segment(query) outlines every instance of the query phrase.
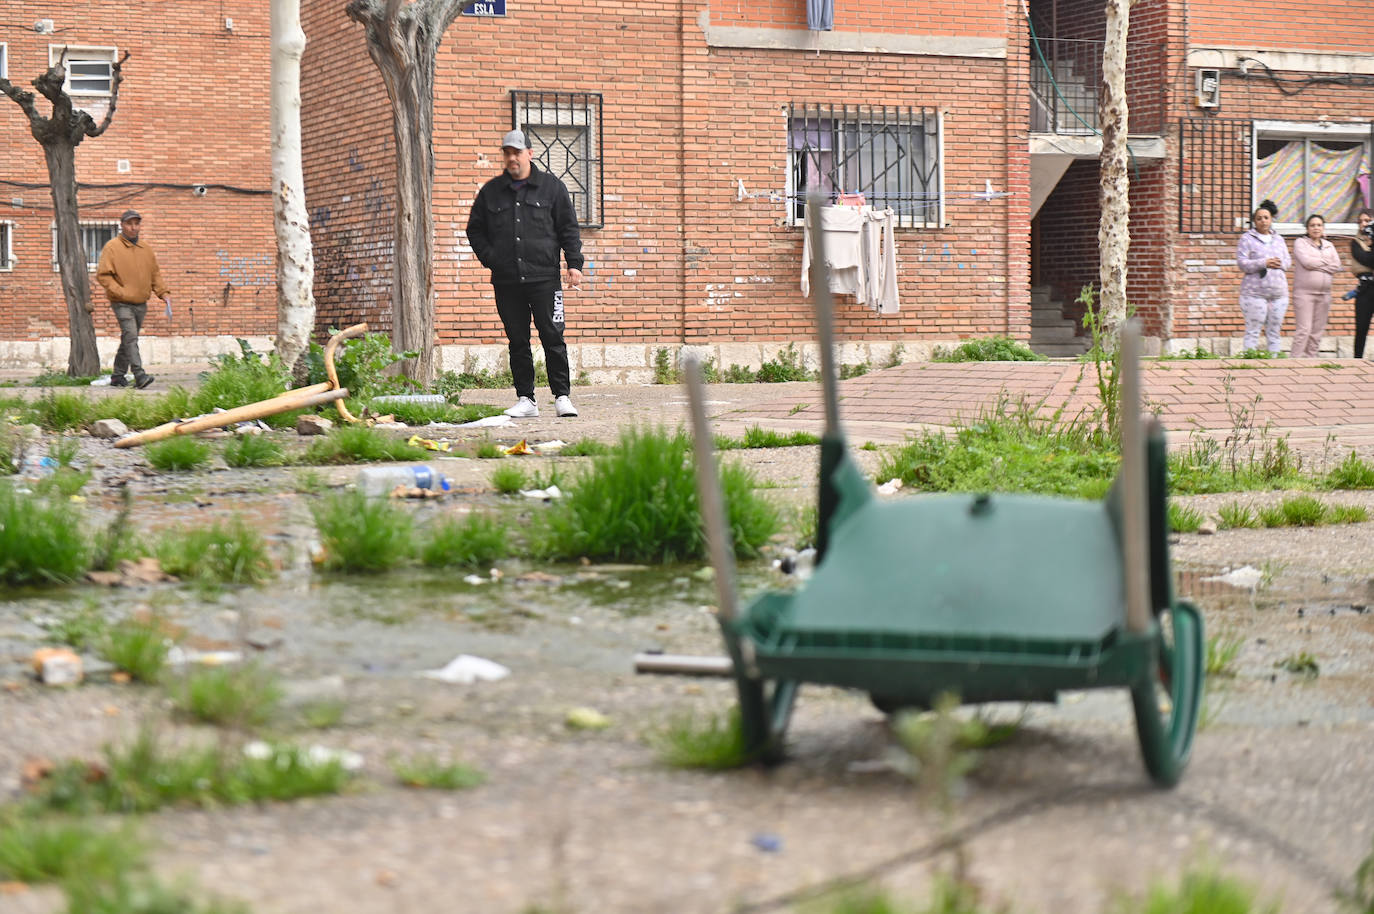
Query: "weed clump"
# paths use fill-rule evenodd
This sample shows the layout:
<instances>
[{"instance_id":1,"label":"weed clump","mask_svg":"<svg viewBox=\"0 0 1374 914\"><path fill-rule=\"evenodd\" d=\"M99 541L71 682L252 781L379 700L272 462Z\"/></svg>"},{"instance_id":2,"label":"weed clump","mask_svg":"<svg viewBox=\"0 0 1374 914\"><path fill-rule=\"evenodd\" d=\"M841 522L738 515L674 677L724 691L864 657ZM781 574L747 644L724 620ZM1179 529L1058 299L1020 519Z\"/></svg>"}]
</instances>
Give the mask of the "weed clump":
<instances>
[{"instance_id":1,"label":"weed clump","mask_svg":"<svg viewBox=\"0 0 1374 914\"><path fill-rule=\"evenodd\" d=\"M1048 360L1045 356L1035 353L1027 346L1009 337L1003 336L992 337L965 341L951 350L938 347L932 357L932 361L941 362L998 361L1041 361Z\"/></svg>"},{"instance_id":2,"label":"weed clump","mask_svg":"<svg viewBox=\"0 0 1374 914\"><path fill-rule=\"evenodd\" d=\"M282 445L263 435L239 435L225 445L223 456L227 465L234 468L265 467L283 466L286 462L286 454Z\"/></svg>"},{"instance_id":3,"label":"weed clump","mask_svg":"<svg viewBox=\"0 0 1374 914\"><path fill-rule=\"evenodd\" d=\"M801 431L786 434L756 426L750 426L741 439L720 435L714 437L714 445L717 450L744 449L762 449L818 445L820 441L819 437L812 433Z\"/></svg>"},{"instance_id":4,"label":"weed clump","mask_svg":"<svg viewBox=\"0 0 1374 914\"><path fill-rule=\"evenodd\" d=\"M265 541L259 532L239 517L225 523L216 522L208 527L179 530L164 537L155 549L163 570L170 574L208 584L244 585L261 583L271 578L275 569Z\"/></svg>"},{"instance_id":5,"label":"weed clump","mask_svg":"<svg viewBox=\"0 0 1374 914\"><path fill-rule=\"evenodd\" d=\"M239 338L240 355L226 353L218 357L210 371L201 374L201 385L191 399L191 407L196 414L210 413L217 408L229 409L276 397L287 391L290 377L276 353L269 353L266 358L252 351L247 341ZM288 427L293 425L299 410L267 417L263 421L274 427Z\"/></svg>"},{"instance_id":6,"label":"weed clump","mask_svg":"<svg viewBox=\"0 0 1374 914\"><path fill-rule=\"evenodd\" d=\"M1359 458L1353 449L1343 462L1329 472L1324 481L1325 487L1332 489L1367 489L1374 488L1374 467Z\"/></svg>"},{"instance_id":7,"label":"weed clump","mask_svg":"<svg viewBox=\"0 0 1374 914\"><path fill-rule=\"evenodd\" d=\"M69 582L81 576L89 568L90 548L83 533L80 519L69 503L19 492L8 483L0 483L0 583L12 586L53 585Z\"/></svg>"},{"instance_id":8,"label":"weed clump","mask_svg":"<svg viewBox=\"0 0 1374 914\"><path fill-rule=\"evenodd\" d=\"M390 504L386 499L369 499L359 492L353 491L326 497L321 504L311 507L324 544L326 567L345 572L374 573L388 570L410 558L413 552L413 527L411 517L405 510Z\"/></svg>"},{"instance_id":9,"label":"weed clump","mask_svg":"<svg viewBox=\"0 0 1374 914\"><path fill-rule=\"evenodd\" d=\"M258 663L197 668L172 685L169 691L178 710L196 721L241 729L249 729L267 723L276 713L283 696L283 691L275 675Z\"/></svg>"},{"instance_id":10,"label":"weed clump","mask_svg":"<svg viewBox=\"0 0 1374 914\"><path fill-rule=\"evenodd\" d=\"M569 495L554 505L546 521L547 551L557 557L666 562L699 558L706 553L688 438L681 432L671 434L661 431L627 431L622 434L615 448L579 478ZM755 493L752 474L737 466L724 466L720 476L735 552L752 557L777 529L779 522L775 507Z\"/></svg>"},{"instance_id":11,"label":"weed clump","mask_svg":"<svg viewBox=\"0 0 1374 914\"><path fill-rule=\"evenodd\" d=\"M529 479L524 469L516 465L506 463L495 468L491 475L491 484L499 493L507 495L515 494L529 487Z\"/></svg>"},{"instance_id":12,"label":"weed clump","mask_svg":"<svg viewBox=\"0 0 1374 914\"><path fill-rule=\"evenodd\" d=\"M418 756L410 759L393 761L392 768L399 781L406 787L449 790L461 790L478 786L485 781L485 776L478 770L460 763L445 764L432 756Z\"/></svg>"},{"instance_id":13,"label":"weed clump","mask_svg":"<svg viewBox=\"0 0 1374 914\"><path fill-rule=\"evenodd\" d=\"M81 820L42 820L15 814L0 822L0 880L35 884L61 882L74 877L90 880L106 880L143 865L147 854L146 846L136 840L130 829L106 829Z\"/></svg>"},{"instance_id":14,"label":"weed clump","mask_svg":"<svg viewBox=\"0 0 1374 914\"><path fill-rule=\"evenodd\" d=\"M473 513L461 519L452 519L441 522L433 531L421 549L420 558L425 565L433 567L477 567L486 566L508 555L507 528L499 520L488 515Z\"/></svg>"},{"instance_id":15,"label":"weed clump","mask_svg":"<svg viewBox=\"0 0 1374 914\"><path fill-rule=\"evenodd\" d=\"M754 757L747 751L741 718L738 709L731 709L727 714L702 717L691 715L679 715L650 735L650 741L664 764L677 768L723 770L741 767L753 761Z\"/></svg>"},{"instance_id":16,"label":"weed clump","mask_svg":"<svg viewBox=\"0 0 1374 914\"><path fill-rule=\"evenodd\" d=\"M332 464L358 462L423 460L427 458L428 452L377 430L363 425L348 425L333 430L329 435L312 442L301 459L304 464Z\"/></svg>"},{"instance_id":17,"label":"weed clump","mask_svg":"<svg viewBox=\"0 0 1374 914\"><path fill-rule=\"evenodd\" d=\"M192 437L182 436L175 436L148 445L145 451L149 463L157 469L165 471L189 471L205 465L210 460L211 450L209 445Z\"/></svg>"},{"instance_id":18,"label":"weed clump","mask_svg":"<svg viewBox=\"0 0 1374 914\"><path fill-rule=\"evenodd\" d=\"M1175 533L1196 533L1206 519L1204 513L1198 509L1171 501L1168 505L1168 520L1171 531Z\"/></svg>"},{"instance_id":19,"label":"weed clump","mask_svg":"<svg viewBox=\"0 0 1374 914\"><path fill-rule=\"evenodd\" d=\"M108 661L137 681L152 685L160 680L167 664L168 654L171 645L166 626L160 618L154 617L147 619L129 618L113 625L104 634L101 652Z\"/></svg>"}]
</instances>

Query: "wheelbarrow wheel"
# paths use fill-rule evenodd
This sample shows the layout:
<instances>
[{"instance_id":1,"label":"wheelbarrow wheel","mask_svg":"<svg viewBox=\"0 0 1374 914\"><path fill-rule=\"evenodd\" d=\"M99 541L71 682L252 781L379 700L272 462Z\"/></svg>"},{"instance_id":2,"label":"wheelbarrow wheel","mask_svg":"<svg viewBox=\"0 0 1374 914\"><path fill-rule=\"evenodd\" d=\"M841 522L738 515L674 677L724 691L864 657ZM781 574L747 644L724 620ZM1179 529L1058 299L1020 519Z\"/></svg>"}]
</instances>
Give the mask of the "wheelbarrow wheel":
<instances>
[{"instance_id":1,"label":"wheelbarrow wheel","mask_svg":"<svg viewBox=\"0 0 1374 914\"><path fill-rule=\"evenodd\" d=\"M1188 761L1197 724L1203 686L1205 651L1203 624L1200 612L1191 603L1177 602L1167 614L1162 614L1157 638L1158 662L1146 664L1147 674L1131 688L1137 730L1145 767L1156 784L1163 787L1172 787L1177 783ZM1167 690L1170 705L1167 715L1159 709L1162 690ZM1166 638L1166 618L1171 636Z\"/></svg>"}]
</instances>

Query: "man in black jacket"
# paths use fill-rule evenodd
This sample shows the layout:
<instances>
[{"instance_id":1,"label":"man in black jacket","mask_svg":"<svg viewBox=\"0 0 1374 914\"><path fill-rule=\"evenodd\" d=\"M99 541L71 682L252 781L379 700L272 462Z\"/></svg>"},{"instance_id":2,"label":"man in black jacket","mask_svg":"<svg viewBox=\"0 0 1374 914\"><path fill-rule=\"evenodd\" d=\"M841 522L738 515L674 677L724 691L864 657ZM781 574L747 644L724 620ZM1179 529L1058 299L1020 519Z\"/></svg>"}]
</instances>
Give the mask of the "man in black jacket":
<instances>
[{"instance_id":1,"label":"man in black jacket","mask_svg":"<svg viewBox=\"0 0 1374 914\"><path fill-rule=\"evenodd\" d=\"M564 336L564 311L559 252L566 261L569 288L579 290L584 266L577 218L569 192L560 179L533 166L531 151L522 130L512 130L504 136L502 150L504 173L483 184L473 204L466 227L467 238L476 256L490 271L497 307L509 344L510 364L518 400L505 414L519 419L539 416L535 398L535 373L530 345L530 322L532 317L545 353L549 381L558 417L571 417L579 415L570 398L570 372Z\"/></svg>"}]
</instances>

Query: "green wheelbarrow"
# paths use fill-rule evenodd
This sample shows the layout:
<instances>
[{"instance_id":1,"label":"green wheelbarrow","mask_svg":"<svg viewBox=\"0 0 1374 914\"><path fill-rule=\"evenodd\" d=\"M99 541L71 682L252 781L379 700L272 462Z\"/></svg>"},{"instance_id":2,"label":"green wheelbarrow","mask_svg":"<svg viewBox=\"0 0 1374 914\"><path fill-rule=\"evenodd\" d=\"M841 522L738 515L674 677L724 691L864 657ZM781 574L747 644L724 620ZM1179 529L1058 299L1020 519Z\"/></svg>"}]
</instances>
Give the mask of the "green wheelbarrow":
<instances>
[{"instance_id":1,"label":"green wheelbarrow","mask_svg":"<svg viewBox=\"0 0 1374 914\"><path fill-rule=\"evenodd\" d=\"M817 560L812 578L793 593L766 593L741 610L737 605L733 560L705 412L700 367L689 361L687 374L697 454L698 485L718 590L718 617L729 661L644 655L635 658L639 671L728 674L736 680L744 735L751 755L779 760L791 713L802 683L842 686L866 692L879 709L930 708L940 694L954 694L963 702L1054 701L1062 690L1129 688L1145 767L1157 785L1173 786L1187 763L1198 717L1205 665L1204 623L1196 606L1173 599L1168 550L1165 445L1158 421L1142 426L1139 413L1139 334L1129 324L1122 333L1123 451L1121 473L1103 502L998 494L921 496L879 501L848 454L839 426L827 283L819 265L812 263L827 421L821 447Z\"/></svg>"}]
</instances>

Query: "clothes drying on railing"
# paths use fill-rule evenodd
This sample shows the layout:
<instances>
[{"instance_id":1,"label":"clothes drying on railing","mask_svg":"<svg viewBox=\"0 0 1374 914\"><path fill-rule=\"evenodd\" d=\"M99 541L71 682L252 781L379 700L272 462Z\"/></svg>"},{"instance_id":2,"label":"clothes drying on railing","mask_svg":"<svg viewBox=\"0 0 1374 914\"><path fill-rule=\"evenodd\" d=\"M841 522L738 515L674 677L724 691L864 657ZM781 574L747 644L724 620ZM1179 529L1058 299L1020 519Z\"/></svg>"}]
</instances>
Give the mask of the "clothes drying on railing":
<instances>
[{"instance_id":1,"label":"clothes drying on railing","mask_svg":"<svg viewBox=\"0 0 1374 914\"><path fill-rule=\"evenodd\" d=\"M876 210L869 206L823 206L820 210L820 230L824 238L824 249L829 270L831 293L854 295L857 303L867 305L881 315L899 312L895 235L896 213L890 209ZM810 294L808 267L812 242L810 221L804 228L801 286L802 295Z\"/></svg>"}]
</instances>

